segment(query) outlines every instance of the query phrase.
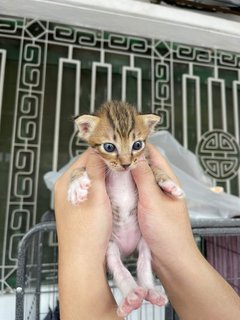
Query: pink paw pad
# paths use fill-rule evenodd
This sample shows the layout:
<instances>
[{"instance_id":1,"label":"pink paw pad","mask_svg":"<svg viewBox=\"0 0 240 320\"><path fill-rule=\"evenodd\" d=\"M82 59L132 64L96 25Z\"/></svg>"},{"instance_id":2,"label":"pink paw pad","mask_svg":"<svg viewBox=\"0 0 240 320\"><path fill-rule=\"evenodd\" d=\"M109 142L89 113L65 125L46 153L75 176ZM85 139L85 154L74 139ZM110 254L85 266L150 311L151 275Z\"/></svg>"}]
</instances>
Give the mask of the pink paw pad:
<instances>
[{"instance_id":1,"label":"pink paw pad","mask_svg":"<svg viewBox=\"0 0 240 320\"><path fill-rule=\"evenodd\" d=\"M80 185L82 189L87 189L89 188L91 184L90 179L86 176L85 175L83 176L79 179L79 185Z\"/></svg>"},{"instance_id":2,"label":"pink paw pad","mask_svg":"<svg viewBox=\"0 0 240 320\"><path fill-rule=\"evenodd\" d=\"M119 307L118 308L117 312L118 316L123 317L125 317L132 312L132 311L141 307L142 303L146 296L148 291L145 289L141 287L137 287L126 296Z\"/></svg>"},{"instance_id":3,"label":"pink paw pad","mask_svg":"<svg viewBox=\"0 0 240 320\"><path fill-rule=\"evenodd\" d=\"M88 191L89 188L91 184L90 180L87 175L88 174L85 174L80 177L71 182L71 183L68 190L68 201L74 205L78 205L79 204L87 199Z\"/></svg>"},{"instance_id":4,"label":"pink paw pad","mask_svg":"<svg viewBox=\"0 0 240 320\"><path fill-rule=\"evenodd\" d=\"M179 187L172 181L170 180L165 180L167 181L159 182L159 185L163 191L167 193L176 198L180 199L185 197L185 194L183 190Z\"/></svg>"},{"instance_id":5,"label":"pink paw pad","mask_svg":"<svg viewBox=\"0 0 240 320\"><path fill-rule=\"evenodd\" d=\"M168 303L168 299L166 295L162 293L155 289L149 289L148 293L146 297L146 300L155 305L159 306L163 306L167 304Z\"/></svg>"}]
</instances>

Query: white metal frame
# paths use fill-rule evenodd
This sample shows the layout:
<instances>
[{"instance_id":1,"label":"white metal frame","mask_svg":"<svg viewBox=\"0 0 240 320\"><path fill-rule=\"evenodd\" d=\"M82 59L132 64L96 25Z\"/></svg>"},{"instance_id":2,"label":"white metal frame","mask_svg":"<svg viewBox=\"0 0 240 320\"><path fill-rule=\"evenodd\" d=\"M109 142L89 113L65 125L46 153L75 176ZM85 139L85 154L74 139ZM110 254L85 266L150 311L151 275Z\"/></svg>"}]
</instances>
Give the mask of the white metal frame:
<instances>
[{"instance_id":1,"label":"white metal frame","mask_svg":"<svg viewBox=\"0 0 240 320\"><path fill-rule=\"evenodd\" d=\"M206 20L204 15L150 4L127 0L119 1L91 1L91 6L87 1L33 0L1 0L0 5L1 14L29 17L32 19L25 19L21 32L22 39L20 52L12 139L6 217L5 221L1 285L0 292L7 285L5 280L16 271L16 258L13 254L17 241L22 238L24 232L34 225L36 220L41 144L44 96L45 92L47 47L50 40L41 36L33 37L28 28L36 22L44 35L49 34L61 45L61 40L67 37L68 41L64 43L68 51L67 57L60 57L58 64L56 103L56 110L54 126L54 144L52 170L59 170L59 133L61 122L62 98L62 84L65 64L72 64L75 70L75 99L72 112L78 114L81 107L79 101L81 82L81 62L73 57L73 51L85 46L89 49L98 51L100 59L92 63L91 94L90 112L95 110L95 91L97 90L96 77L99 67L107 69L107 97L111 98L112 65L105 59L105 52L117 52L128 57L130 61L122 67L122 81L121 96L125 101L128 72L135 72L137 77L137 94L140 110L143 94L141 85L142 79L142 70L135 62L135 57L148 59L151 66L152 111L161 114L165 120L164 129L169 130L175 135L173 122L175 118L173 83L174 62L188 65L182 77L182 102L183 110L182 119L183 145L188 148L188 123L185 121L189 112L187 107L188 81L193 81L195 89L195 113L197 117L196 138L200 155L207 165L217 167L222 177L221 170L229 165L224 159L224 153L228 153L227 162L232 157L231 165L235 160L239 146L239 110L240 72L239 68L240 54L236 55L229 52L219 52L213 47L240 52L240 24L226 19L210 17ZM210 98L207 107L209 116L208 131L215 129L213 125L214 114L212 105L213 87L216 82L219 86L223 128L210 134L201 128L201 97L200 77L193 72L194 67L210 63L214 74L208 78L206 95ZM218 77L218 66L215 60L219 57L222 69L234 70L236 77L232 84L234 136L227 134L226 111L226 86L223 79ZM0 97L1 103L7 51L1 50ZM86 38L80 36L76 45L75 40L80 29L79 25L87 27L89 36L93 35L92 49ZM218 163L212 161L218 148L218 142L224 141L229 149L224 150ZM48 21L44 27L39 19L69 23L69 27L56 24L50 31ZM8 34L2 35L14 38L17 25L16 20L11 31L8 27ZM133 47L131 39L139 39L143 47ZM158 51L158 42L166 47L166 56ZM19 194L16 187L21 184L25 186L26 194ZM69 147L69 155L73 156L74 132ZM237 175L237 166L228 170L232 176ZM210 150L200 144L200 138L205 146L209 146L209 141L215 143ZM170 41L183 42L174 49ZM104 39L103 34L105 30L111 32L108 39ZM94 48L94 40L101 42L101 48ZM230 182L226 180L226 191L231 192ZM5 265L7 253L12 265ZM31 190L31 202L27 200L27 194ZM146 50L151 50L151 54L145 57ZM40 57L43 57L43 65L39 65ZM240 176L238 176L238 188L240 191ZM104 42L108 44L108 49L104 50ZM24 166L27 162L31 164L30 168ZM125 37L127 42L126 48L123 44ZM39 110L37 115L30 110ZM204 48L199 45L204 45L211 48ZM60 34L55 30L61 28ZM22 215L26 216L25 223ZM217 166L221 162L222 166Z\"/></svg>"},{"instance_id":2,"label":"white metal frame","mask_svg":"<svg viewBox=\"0 0 240 320\"><path fill-rule=\"evenodd\" d=\"M0 12L3 14L43 19L75 25L79 25L92 28L97 28L110 31L156 38L200 46L205 46L213 48L226 48L226 50L240 51L240 22L232 20L226 15L219 16L206 14L167 6L156 5L135 0L63 0L1 0L0 5Z\"/></svg>"}]
</instances>

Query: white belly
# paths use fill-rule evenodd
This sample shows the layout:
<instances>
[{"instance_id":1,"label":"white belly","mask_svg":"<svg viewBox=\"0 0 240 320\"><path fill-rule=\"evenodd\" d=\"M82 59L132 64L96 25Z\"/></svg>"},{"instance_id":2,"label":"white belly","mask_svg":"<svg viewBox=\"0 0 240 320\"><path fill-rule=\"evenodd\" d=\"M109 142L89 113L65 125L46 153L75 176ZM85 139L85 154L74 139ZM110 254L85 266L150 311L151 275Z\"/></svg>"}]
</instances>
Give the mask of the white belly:
<instances>
[{"instance_id":1,"label":"white belly","mask_svg":"<svg viewBox=\"0 0 240 320\"><path fill-rule=\"evenodd\" d=\"M135 184L129 171L124 172L111 172L107 177L106 183L108 194L110 198L112 204L113 210L113 222L112 239L117 243L120 250L123 255L128 255L132 253L136 248L141 236L138 224L136 212L137 202L137 192Z\"/></svg>"}]
</instances>

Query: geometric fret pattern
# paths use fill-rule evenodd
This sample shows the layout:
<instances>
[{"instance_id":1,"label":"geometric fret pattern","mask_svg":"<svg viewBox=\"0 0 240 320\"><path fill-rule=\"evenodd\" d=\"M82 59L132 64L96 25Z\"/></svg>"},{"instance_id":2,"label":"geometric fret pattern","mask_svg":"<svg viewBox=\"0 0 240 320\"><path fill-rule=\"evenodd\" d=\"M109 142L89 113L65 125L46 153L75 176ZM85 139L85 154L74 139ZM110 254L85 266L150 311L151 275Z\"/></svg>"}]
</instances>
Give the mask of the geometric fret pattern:
<instances>
[{"instance_id":1,"label":"geometric fret pattern","mask_svg":"<svg viewBox=\"0 0 240 320\"><path fill-rule=\"evenodd\" d=\"M84 112L92 113L100 103L112 99L134 102L140 112L153 112L162 116L158 130L168 130L184 147L196 153L203 168L213 178L213 184L222 186L226 192L240 196L239 152L240 131L239 127L240 101L240 54L210 48L196 47L154 39L111 33L106 30L96 30L38 20L0 16L0 137L1 185L5 187L1 194L0 216L1 226L0 243L1 293L14 289L17 244L27 230L40 220L41 216L51 205L51 195L43 183L43 174L51 170L57 170L85 148L85 144L77 139L72 120L73 116ZM51 261L45 261L46 268ZM54 245L49 240L49 246Z\"/></svg>"}]
</instances>

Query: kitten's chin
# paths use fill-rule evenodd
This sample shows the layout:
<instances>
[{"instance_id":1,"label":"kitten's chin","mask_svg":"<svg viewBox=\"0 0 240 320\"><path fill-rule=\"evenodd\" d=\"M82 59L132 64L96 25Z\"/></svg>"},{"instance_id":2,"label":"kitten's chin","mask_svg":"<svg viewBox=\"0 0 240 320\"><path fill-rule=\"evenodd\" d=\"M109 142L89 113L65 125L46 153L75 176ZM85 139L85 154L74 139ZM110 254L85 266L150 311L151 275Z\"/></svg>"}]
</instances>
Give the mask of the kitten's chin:
<instances>
[{"instance_id":1,"label":"kitten's chin","mask_svg":"<svg viewBox=\"0 0 240 320\"><path fill-rule=\"evenodd\" d=\"M125 172L129 172L136 166L132 167L132 166L127 168L119 167L108 167L110 171L119 173L123 172L121 173Z\"/></svg>"},{"instance_id":2,"label":"kitten's chin","mask_svg":"<svg viewBox=\"0 0 240 320\"><path fill-rule=\"evenodd\" d=\"M136 168L137 164L138 163L132 163L129 167L125 168L121 167L119 167L116 169L115 170L115 171L120 172L129 172L135 168Z\"/></svg>"},{"instance_id":3,"label":"kitten's chin","mask_svg":"<svg viewBox=\"0 0 240 320\"><path fill-rule=\"evenodd\" d=\"M125 172L130 170L129 169L125 169L121 167L110 167L110 169L109 167L110 171L115 172L119 172L117 173L121 172Z\"/></svg>"},{"instance_id":4,"label":"kitten's chin","mask_svg":"<svg viewBox=\"0 0 240 320\"><path fill-rule=\"evenodd\" d=\"M123 167L122 165L115 165L109 164L106 160L105 162L108 168L111 172L119 172L117 173L124 172L128 172L134 169L135 168L136 168L138 161L135 161L130 164L130 165L126 167L127 166Z\"/></svg>"}]
</instances>

